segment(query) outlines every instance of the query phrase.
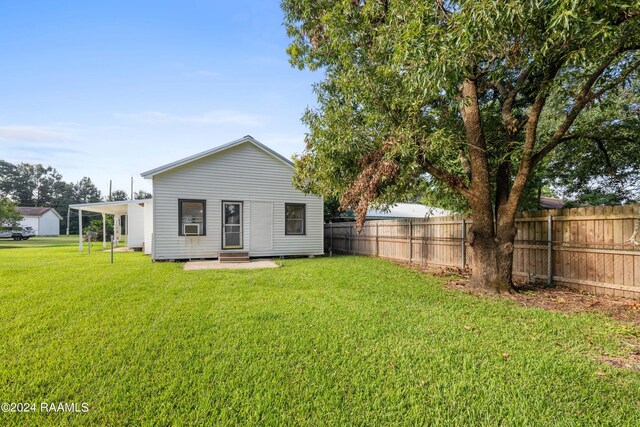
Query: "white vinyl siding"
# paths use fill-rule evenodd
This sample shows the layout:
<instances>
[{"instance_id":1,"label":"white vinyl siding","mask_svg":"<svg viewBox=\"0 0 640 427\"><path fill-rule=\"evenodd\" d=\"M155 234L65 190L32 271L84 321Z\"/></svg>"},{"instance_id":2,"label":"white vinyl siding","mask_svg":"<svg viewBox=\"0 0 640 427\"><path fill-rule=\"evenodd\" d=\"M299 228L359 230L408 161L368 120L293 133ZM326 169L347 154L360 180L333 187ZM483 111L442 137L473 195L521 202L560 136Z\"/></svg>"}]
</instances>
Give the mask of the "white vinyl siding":
<instances>
[{"instance_id":1,"label":"white vinyl siding","mask_svg":"<svg viewBox=\"0 0 640 427\"><path fill-rule=\"evenodd\" d=\"M293 168L251 143L247 142L156 175L153 179L154 199L154 259L216 258L221 248L221 227L222 201L243 201L243 250L254 256L319 255L323 253L323 203L321 198L305 195L292 187ZM207 202L206 217L207 235L188 239L178 235L178 199L201 199ZM305 203L307 212L306 235L284 235L284 207L285 203ZM253 220L269 222L258 213L251 215L255 205L257 211L264 211L269 204L272 208L271 225L271 245L269 250L268 234L260 224L252 225Z\"/></svg>"},{"instance_id":2,"label":"white vinyl siding","mask_svg":"<svg viewBox=\"0 0 640 427\"><path fill-rule=\"evenodd\" d=\"M263 253L271 251L273 248L273 202L260 202L254 201L252 204L250 223L251 221L251 251L257 253Z\"/></svg>"},{"instance_id":3,"label":"white vinyl siding","mask_svg":"<svg viewBox=\"0 0 640 427\"><path fill-rule=\"evenodd\" d=\"M60 220L56 214L50 210L39 216L25 216L20 223L20 227L32 227L38 236L58 236L60 233Z\"/></svg>"},{"instance_id":4,"label":"white vinyl siding","mask_svg":"<svg viewBox=\"0 0 640 427\"><path fill-rule=\"evenodd\" d=\"M145 254L152 254L153 247L152 243L153 233L153 202L150 200L146 200L144 203L144 250Z\"/></svg>"},{"instance_id":5,"label":"white vinyl siding","mask_svg":"<svg viewBox=\"0 0 640 427\"><path fill-rule=\"evenodd\" d=\"M36 216L24 216L19 225L24 228L29 227L33 228L34 231L36 235L40 235L39 232L39 220L40 218Z\"/></svg>"}]
</instances>

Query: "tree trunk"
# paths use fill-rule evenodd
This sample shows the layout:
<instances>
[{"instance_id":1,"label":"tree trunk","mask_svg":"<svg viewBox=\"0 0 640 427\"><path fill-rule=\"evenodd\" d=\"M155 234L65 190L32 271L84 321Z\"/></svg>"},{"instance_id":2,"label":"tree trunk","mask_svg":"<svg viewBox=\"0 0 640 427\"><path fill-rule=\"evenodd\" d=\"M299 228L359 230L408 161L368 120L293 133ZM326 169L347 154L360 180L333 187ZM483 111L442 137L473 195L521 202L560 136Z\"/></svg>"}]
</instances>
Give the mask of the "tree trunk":
<instances>
[{"instance_id":1,"label":"tree trunk","mask_svg":"<svg viewBox=\"0 0 640 427\"><path fill-rule=\"evenodd\" d=\"M507 293L512 291L513 287L512 275L514 243L516 232L515 221L500 221L498 227L494 229L493 217L487 218L487 215L473 214L473 223L469 239L472 250L473 262L472 275L469 288L477 289L492 293Z\"/></svg>"},{"instance_id":2,"label":"tree trunk","mask_svg":"<svg viewBox=\"0 0 640 427\"><path fill-rule=\"evenodd\" d=\"M506 160L499 166L496 178L495 211L492 202L492 185L485 136L483 131L476 82L468 79L461 84L461 91L464 101L461 112L466 134L467 145L470 157L471 171L470 193L467 199L471 205L473 224L469 238L473 259L472 277L470 287L496 293L511 292L512 286L513 245L515 237L515 214L520 195L510 197L510 163Z\"/></svg>"}]
</instances>

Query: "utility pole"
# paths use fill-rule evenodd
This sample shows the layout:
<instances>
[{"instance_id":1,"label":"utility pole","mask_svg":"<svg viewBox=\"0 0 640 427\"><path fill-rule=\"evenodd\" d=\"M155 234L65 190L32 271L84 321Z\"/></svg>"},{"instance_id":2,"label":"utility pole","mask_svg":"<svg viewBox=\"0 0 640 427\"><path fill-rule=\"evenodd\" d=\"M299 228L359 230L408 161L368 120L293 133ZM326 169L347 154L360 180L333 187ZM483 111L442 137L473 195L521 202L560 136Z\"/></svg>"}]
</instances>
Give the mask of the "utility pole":
<instances>
[{"instance_id":1,"label":"utility pole","mask_svg":"<svg viewBox=\"0 0 640 427\"><path fill-rule=\"evenodd\" d=\"M108 200L111 201L112 201L112 180L110 180L109 187L109 196Z\"/></svg>"}]
</instances>

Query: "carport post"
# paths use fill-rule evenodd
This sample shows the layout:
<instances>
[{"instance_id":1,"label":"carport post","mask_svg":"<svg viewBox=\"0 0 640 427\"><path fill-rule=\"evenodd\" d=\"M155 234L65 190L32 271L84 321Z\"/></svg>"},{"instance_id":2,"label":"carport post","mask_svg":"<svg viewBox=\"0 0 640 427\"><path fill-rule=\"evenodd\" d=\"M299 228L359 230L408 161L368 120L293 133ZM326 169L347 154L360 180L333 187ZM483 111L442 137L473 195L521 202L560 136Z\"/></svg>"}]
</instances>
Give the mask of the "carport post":
<instances>
[{"instance_id":1,"label":"carport post","mask_svg":"<svg viewBox=\"0 0 640 427\"><path fill-rule=\"evenodd\" d=\"M79 251L82 252L83 250L83 233L82 228L83 230L82 217L83 213L82 209L78 209L79 221Z\"/></svg>"},{"instance_id":2,"label":"carport post","mask_svg":"<svg viewBox=\"0 0 640 427\"><path fill-rule=\"evenodd\" d=\"M102 245L103 249L106 249L106 214L104 213L102 213L103 231L103 243Z\"/></svg>"}]
</instances>

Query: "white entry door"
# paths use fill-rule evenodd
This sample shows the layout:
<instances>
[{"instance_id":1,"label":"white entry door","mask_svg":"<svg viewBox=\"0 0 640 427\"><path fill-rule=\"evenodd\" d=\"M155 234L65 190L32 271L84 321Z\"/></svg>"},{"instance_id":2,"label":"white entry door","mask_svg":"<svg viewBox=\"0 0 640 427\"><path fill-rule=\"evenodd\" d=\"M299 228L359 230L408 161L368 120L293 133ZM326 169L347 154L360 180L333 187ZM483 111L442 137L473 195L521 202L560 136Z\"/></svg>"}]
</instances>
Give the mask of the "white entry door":
<instances>
[{"instance_id":1,"label":"white entry door","mask_svg":"<svg viewBox=\"0 0 640 427\"><path fill-rule=\"evenodd\" d=\"M223 226L223 234L222 249L240 249L243 247L242 218L243 215L242 210L242 202L223 202L222 222Z\"/></svg>"}]
</instances>

